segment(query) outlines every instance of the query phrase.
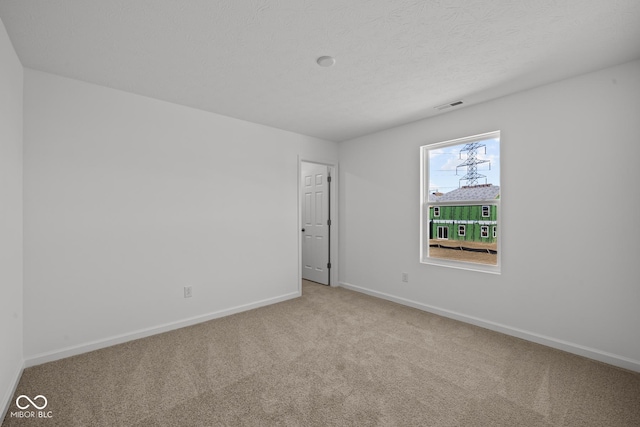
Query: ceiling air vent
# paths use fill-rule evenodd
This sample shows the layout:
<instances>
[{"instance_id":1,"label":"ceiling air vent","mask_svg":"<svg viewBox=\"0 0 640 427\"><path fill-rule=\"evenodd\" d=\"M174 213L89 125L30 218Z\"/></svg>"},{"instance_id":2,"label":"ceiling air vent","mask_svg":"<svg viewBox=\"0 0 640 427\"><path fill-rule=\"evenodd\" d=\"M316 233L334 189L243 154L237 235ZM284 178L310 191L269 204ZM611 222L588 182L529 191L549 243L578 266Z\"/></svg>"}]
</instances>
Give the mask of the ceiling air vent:
<instances>
[{"instance_id":1,"label":"ceiling air vent","mask_svg":"<svg viewBox=\"0 0 640 427\"><path fill-rule=\"evenodd\" d=\"M445 104L435 107L433 107L437 110L441 111L449 108L458 106L463 104L463 101L461 100L450 103L446 104Z\"/></svg>"}]
</instances>

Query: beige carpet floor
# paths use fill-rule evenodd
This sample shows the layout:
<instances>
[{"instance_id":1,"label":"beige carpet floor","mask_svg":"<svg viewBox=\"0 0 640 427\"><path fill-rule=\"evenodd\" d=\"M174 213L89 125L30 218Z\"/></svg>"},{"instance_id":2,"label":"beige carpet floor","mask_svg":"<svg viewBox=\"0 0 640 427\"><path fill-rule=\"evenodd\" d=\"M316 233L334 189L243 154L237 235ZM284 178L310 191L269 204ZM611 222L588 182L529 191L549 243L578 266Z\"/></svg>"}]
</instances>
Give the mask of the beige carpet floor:
<instances>
[{"instance_id":1,"label":"beige carpet floor","mask_svg":"<svg viewBox=\"0 0 640 427\"><path fill-rule=\"evenodd\" d=\"M259 425L310 426L640 426L640 374L624 370L508 336L351 291L304 282L301 298L54 362L26 369L2 426L254 426ZM29 419L10 417L18 395L47 397L51 419Z\"/></svg>"}]
</instances>

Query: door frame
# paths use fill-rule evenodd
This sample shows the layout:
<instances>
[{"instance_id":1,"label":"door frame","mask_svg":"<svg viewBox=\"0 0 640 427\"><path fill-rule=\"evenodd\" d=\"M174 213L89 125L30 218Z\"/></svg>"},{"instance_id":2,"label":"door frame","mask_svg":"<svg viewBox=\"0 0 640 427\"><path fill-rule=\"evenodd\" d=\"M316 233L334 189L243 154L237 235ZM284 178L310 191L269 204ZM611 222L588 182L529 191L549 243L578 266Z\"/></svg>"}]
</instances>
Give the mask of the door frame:
<instances>
[{"instance_id":1,"label":"door frame","mask_svg":"<svg viewBox=\"0 0 640 427\"><path fill-rule=\"evenodd\" d=\"M297 182L298 197L297 212L298 219L297 223L298 249L298 289L301 295L302 289L302 235L301 231L303 222L302 217L302 187L301 183L302 179L302 163L313 163L328 166L331 174L330 193L330 213L331 224L329 238L330 236L330 244L329 248L331 257L330 258L331 265L329 281L331 287L337 287L339 275L339 225L338 210L339 167L338 163L330 160L304 157L298 155Z\"/></svg>"}]
</instances>

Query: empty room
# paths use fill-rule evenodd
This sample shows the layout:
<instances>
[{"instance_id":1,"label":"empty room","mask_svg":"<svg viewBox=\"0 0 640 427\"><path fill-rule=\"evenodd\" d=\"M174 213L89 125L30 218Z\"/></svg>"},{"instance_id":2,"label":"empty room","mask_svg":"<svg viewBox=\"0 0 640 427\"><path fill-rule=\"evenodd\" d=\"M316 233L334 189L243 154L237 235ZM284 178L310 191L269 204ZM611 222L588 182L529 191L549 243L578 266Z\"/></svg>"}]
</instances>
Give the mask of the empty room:
<instances>
[{"instance_id":1,"label":"empty room","mask_svg":"<svg viewBox=\"0 0 640 427\"><path fill-rule=\"evenodd\" d=\"M634 0L481 1L477 0L336 0L159 1L0 0L0 400L1 426L543 426L640 426L640 2Z\"/></svg>"}]
</instances>

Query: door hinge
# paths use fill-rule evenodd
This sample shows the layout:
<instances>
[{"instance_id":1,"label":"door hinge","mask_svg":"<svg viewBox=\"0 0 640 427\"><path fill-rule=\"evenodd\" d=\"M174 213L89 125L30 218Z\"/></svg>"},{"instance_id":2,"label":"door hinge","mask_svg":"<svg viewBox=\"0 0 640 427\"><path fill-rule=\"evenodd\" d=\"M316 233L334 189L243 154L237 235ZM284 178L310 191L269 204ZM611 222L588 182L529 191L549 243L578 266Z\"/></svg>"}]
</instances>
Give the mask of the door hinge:
<instances>
[{"instance_id":1,"label":"door hinge","mask_svg":"<svg viewBox=\"0 0 640 427\"><path fill-rule=\"evenodd\" d=\"M330 182L328 183L332 182L332 177L329 175L327 178L327 182Z\"/></svg>"},{"instance_id":2,"label":"door hinge","mask_svg":"<svg viewBox=\"0 0 640 427\"><path fill-rule=\"evenodd\" d=\"M330 226L331 226L331 220L329 220L331 219L327 220L327 225Z\"/></svg>"},{"instance_id":3,"label":"door hinge","mask_svg":"<svg viewBox=\"0 0 640 427\"><path fill-rule=\"evenodd\" d=\"M327 266L328 269L331 269L331 263L328 263Z\"/></svg>"}]
</instances>

